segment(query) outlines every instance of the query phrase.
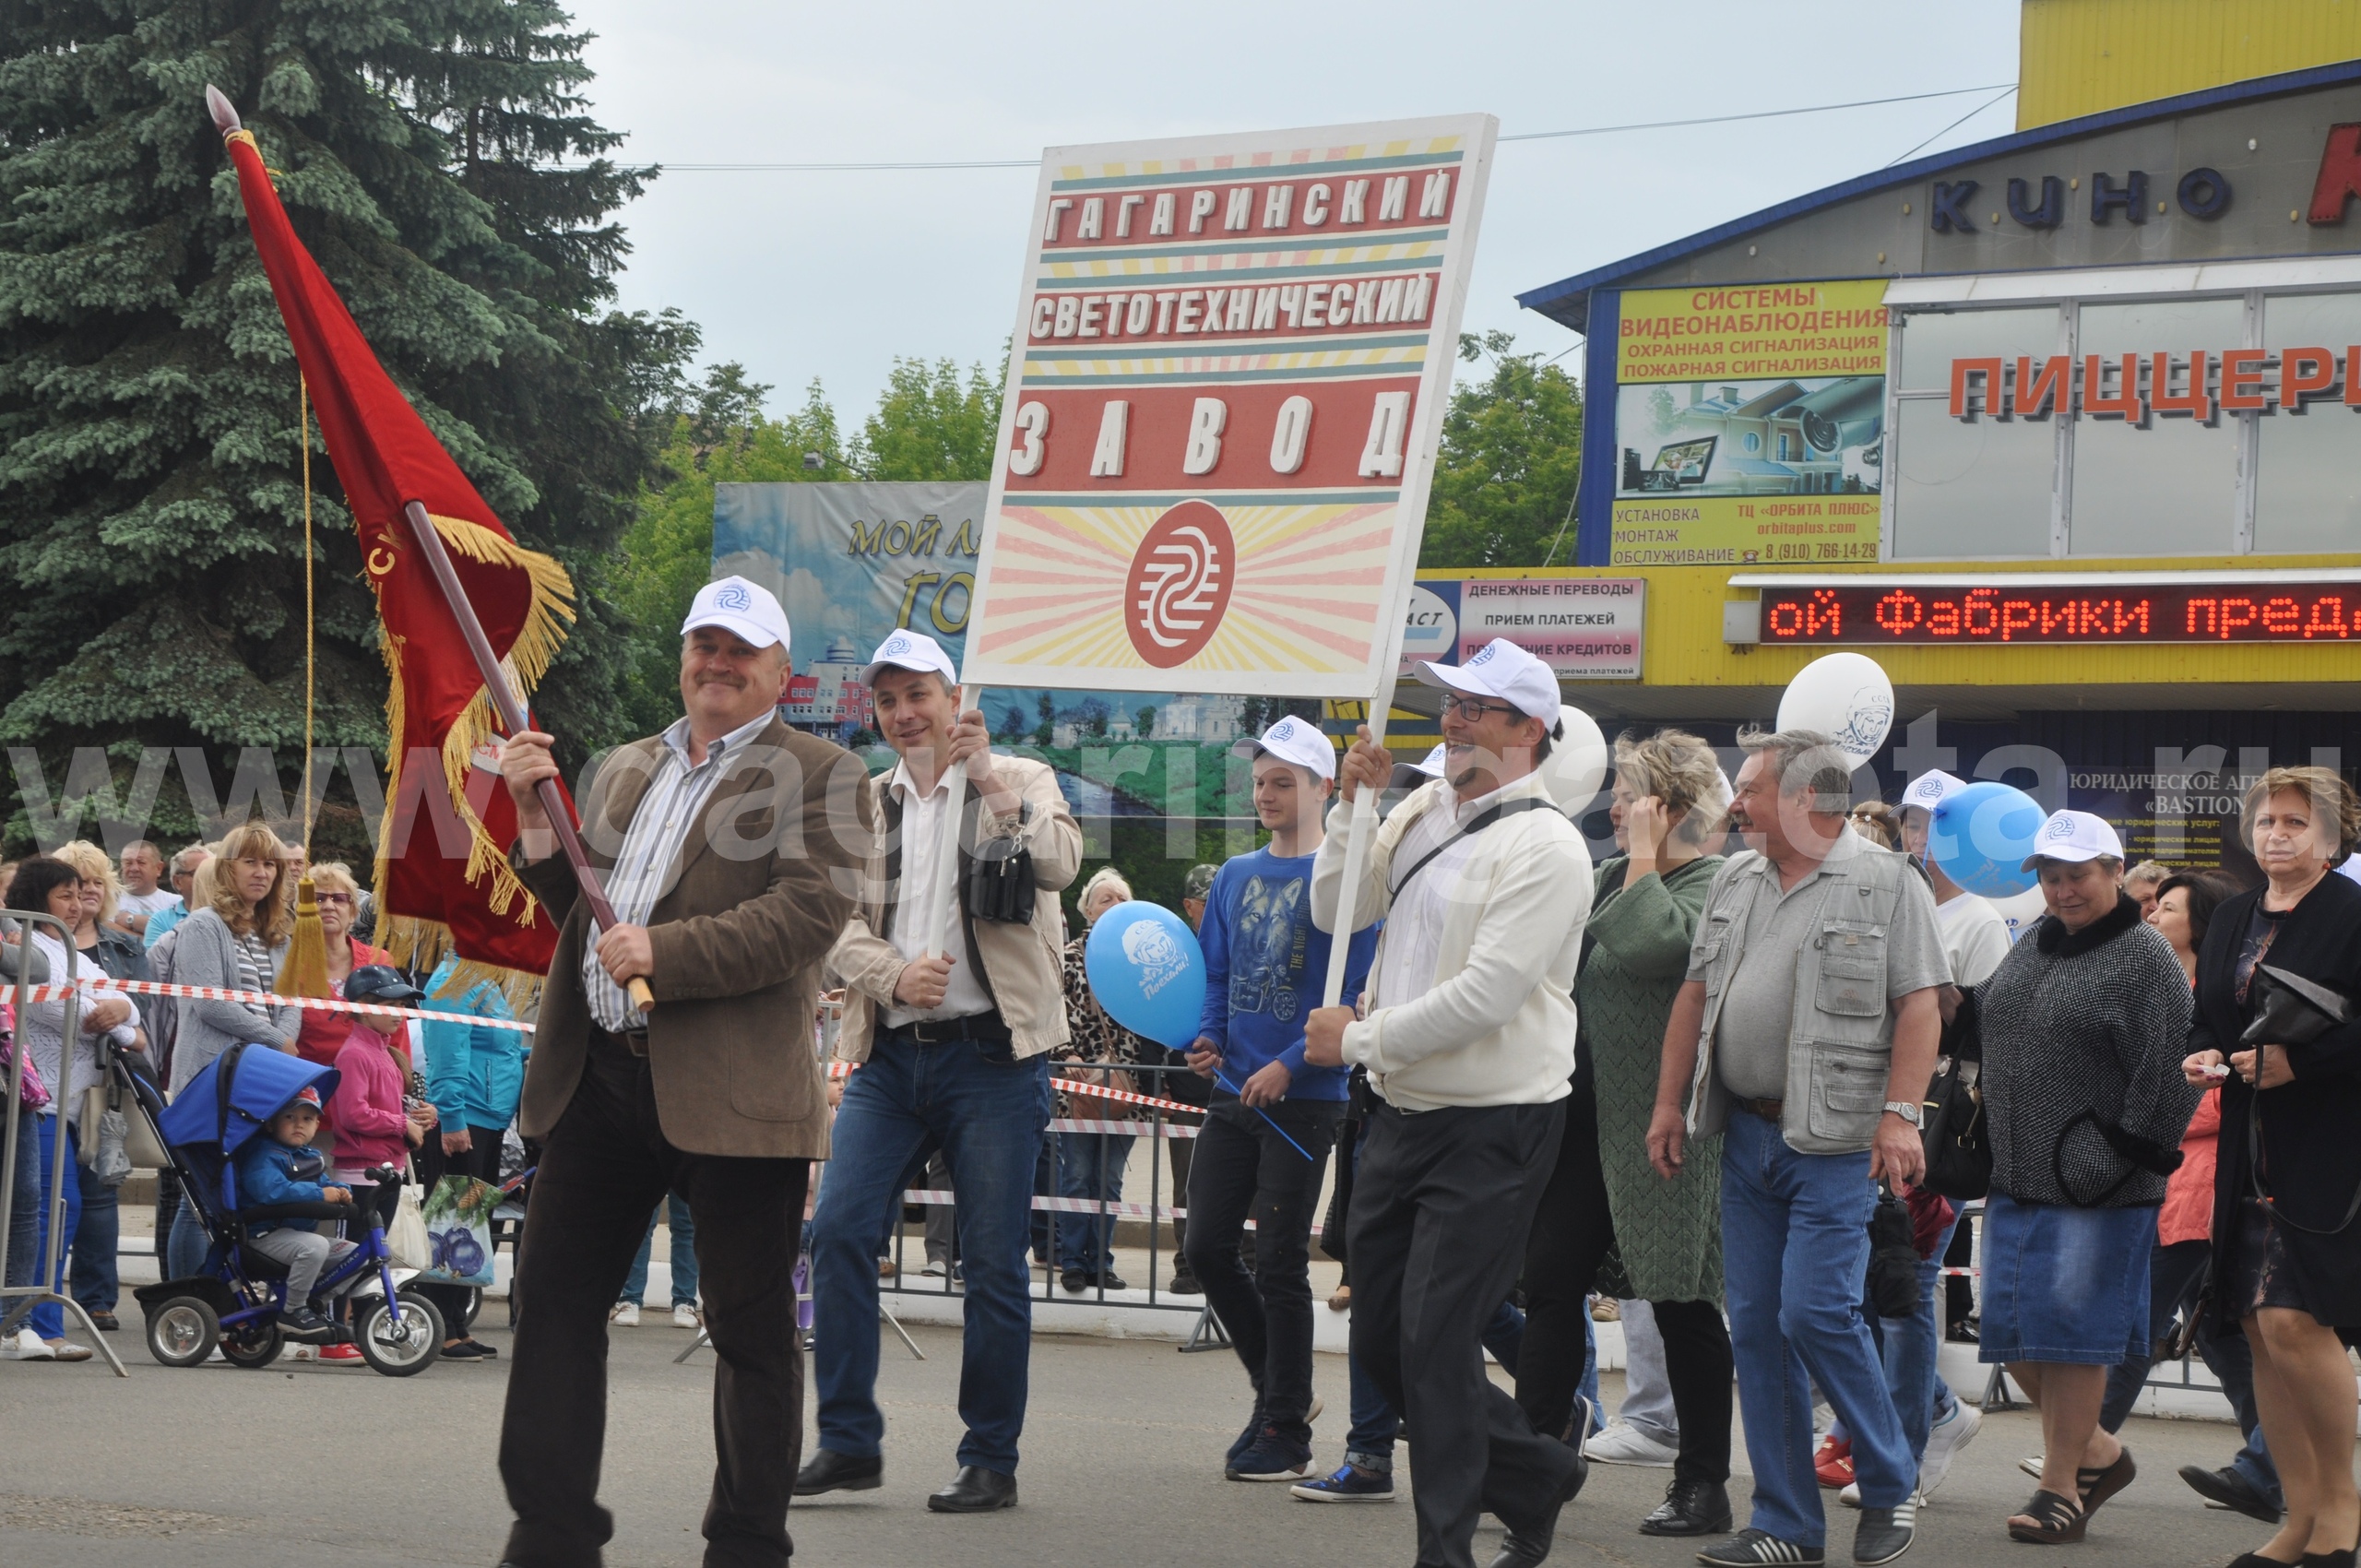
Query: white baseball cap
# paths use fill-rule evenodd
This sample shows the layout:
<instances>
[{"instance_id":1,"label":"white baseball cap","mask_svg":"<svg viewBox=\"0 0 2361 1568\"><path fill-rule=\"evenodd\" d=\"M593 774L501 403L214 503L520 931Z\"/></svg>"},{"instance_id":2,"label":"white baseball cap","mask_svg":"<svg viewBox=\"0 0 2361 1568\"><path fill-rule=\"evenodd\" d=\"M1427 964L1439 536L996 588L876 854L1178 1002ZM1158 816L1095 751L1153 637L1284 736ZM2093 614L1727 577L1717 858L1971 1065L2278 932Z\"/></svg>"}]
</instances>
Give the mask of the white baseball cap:
<instances>
[{"instance_id":1,"label":"white baseball cap","mask_svg":"<svg viewBox=\"0 0 2361 1568\"><path fill-rule=\"evenodd\" d=\"M2035 835L2035 851L2022 862L2020 871L2034 871L2041 860L2083 863L2103 856L2122 860L2124 852L2120 838L2111 825L2094 814L2063 809L2048 816Z\"/></svg>"},{"instance_id":2,"label":"white baseball cap","mask_svg":"<svg viewBox=\"0 0 2361 1568\"><path fill-rule=\"evenodd\" d=\"M932 636L906 628L896 630L877 647L871 662L863 669L861 679L863 685L873 685L881 671L889 667L916 671L938 673L948 685L957 686L960 678L949 657Z\"/></svg>"},{"instance_id":3,"label":"white baseball cap","mask_svg":"<svg viewBox=\"0 0 2361 1568\"><path fill-rule=\"evenodd\" d=\"M1242 740L1232 746L1233 754L1251 758L1264 751L1289 764L1308 768L1319 777L1334 782L1336 754L1333 744L1317 727L1299 718L1288 715L1266 729L1259 739Z\"/></svg>"},{"instance_id":4,"label":"white baseball cap","mask_svg":"<svg viewBox=\"0 0 2361 1568\"><path fill-rule=\"evenodd\" d=\"M1928 771L1910 782L1904 791L1901 805L1903 809L1917 808L1932 813L1945 799L1967 787L1965 781L1940 769Z\"/></svg>"},{"instance_id":5,"label":"white baseball cap","mask_svg":"<svg viewBox=\"0 0 2361 1568\"><path fill-rule=\"evenodd\" d=\"M758 648L778 644L783 649L790 646L789 622L777 599L769 590L742 576L732 576L707 584L697 592L681 629L682 636L702 626L719 626L740 636Z\"/></svg>"},{"instance_id":6,"label":"white baseball cap","mask_svg":"<svg viewBox=\"0 0 2361 1568\"><path fill-rule=\"evenodd\" d=\"M1430 778L1441 778L1444 770L1448 747L1439 742L1419 763L1412 765L1415 770Z\"/></svg>"},{"instance_id":7,"label":"white baseball cap","mask_svg":"<svg viewBox=\"0 0 2361 1568\"><path fill-rule=\"evenodd\" d=\"M1550 735L1561 733L1560 688L1555 675L1540 659L1503 638L1495 638L1457 666L1420 660L1418 676L1423 684L1501 700L1525 716L1542 718L1551 725Z\"/></svg>"}]
</instances>

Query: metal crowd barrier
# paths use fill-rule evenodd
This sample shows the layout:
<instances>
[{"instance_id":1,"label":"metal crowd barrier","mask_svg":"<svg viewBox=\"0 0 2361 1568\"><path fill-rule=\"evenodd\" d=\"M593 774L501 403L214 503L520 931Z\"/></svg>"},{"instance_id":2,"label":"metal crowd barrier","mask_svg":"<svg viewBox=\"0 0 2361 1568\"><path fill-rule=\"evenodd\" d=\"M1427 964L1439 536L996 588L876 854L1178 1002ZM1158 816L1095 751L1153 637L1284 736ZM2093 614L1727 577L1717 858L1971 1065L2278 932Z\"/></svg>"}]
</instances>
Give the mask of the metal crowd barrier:
<instances>
[{"instance_id":1,"label":"metal crowd barrier","mask_svg":"<svg viewBox=\"0 0 2361 1568\"><path fill-rule=\"evenodd\" d=\"M1116 1106L1070 1094L1075 1114L1050 1122L1035 1179L1033 1262L1046 1265L1036 1301L1119 1306L1197 1315L1200 1321L1190 1348L1227 1345L1202 1295L1180 1295L1169 1288L1179 1247L1174 1221L1186 1221L1185 1194L1173 1191L1170 1146L1197 1137L1202 1114L1179 1114L1160 1106ZM892 1277L881 1280L881 1291L907 1297L957 1295L964 1289L956 1277L955 1191L924 1185L924 1178L903 1194L904 1205L927 1207L929 1223L914 1224L906 1213L892 1229L888 1256L895 1266ZM1058 1247L1072 1227L1105 1226L1110 1255L1119 1238L1128 1251L1145 1241L1147 1259L1144 1278L1126 1278L1124 1289L1109 1291L1102 1276L1081 1294L1062 1289ZM1147 1139L1156 1154L1147 1163L1145 1194L1121 1190L1134 1141L1118 1160L1101 1145L1086 1193L1064 1196L1056 1190L1070 1139ZM1169 1101L1172 1084L1194 1076L1185 1065L1121 1065L1139 1094ZM946 1252L941 1275L923 1274L910 1260L913 1251L929 1263L929 1232ZM1102 1068L1052 1062L1053 1078L1096 1082Z\"/></svg>"}]
</instances>

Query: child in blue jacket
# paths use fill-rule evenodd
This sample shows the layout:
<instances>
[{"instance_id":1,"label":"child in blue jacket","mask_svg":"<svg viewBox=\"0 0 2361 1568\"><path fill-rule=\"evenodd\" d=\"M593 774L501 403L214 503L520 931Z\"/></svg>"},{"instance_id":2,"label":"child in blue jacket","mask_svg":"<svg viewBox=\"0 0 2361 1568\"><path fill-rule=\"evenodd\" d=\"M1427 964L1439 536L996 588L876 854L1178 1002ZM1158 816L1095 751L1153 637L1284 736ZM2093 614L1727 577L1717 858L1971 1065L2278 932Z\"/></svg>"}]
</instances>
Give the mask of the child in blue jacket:
<instances>
[{"instance_id":1,"label":"child in blue jacket","mask_svg":"<svg viewBox=\"0 0 2361 1568\"><path fill-rule=\"evenodd\" d=\"M322 1101L315 1088L306 1086L274 1116L262 1134L248 1141L235 1158L237 1196L241 1209L291 1204L351 1201L349 1188L322 1183L326 1166L318 1149L312 1146L321 1123ZM288 1338L322 1343L333 1336L333 1325L308 1303L314 1284L330 1260L354 1249L354 1241L324 1238L307 1218L250 1222L246 1229L247 1246L288 1265L286 1305L279 1321Z\"/></svg>"}]
</instances>

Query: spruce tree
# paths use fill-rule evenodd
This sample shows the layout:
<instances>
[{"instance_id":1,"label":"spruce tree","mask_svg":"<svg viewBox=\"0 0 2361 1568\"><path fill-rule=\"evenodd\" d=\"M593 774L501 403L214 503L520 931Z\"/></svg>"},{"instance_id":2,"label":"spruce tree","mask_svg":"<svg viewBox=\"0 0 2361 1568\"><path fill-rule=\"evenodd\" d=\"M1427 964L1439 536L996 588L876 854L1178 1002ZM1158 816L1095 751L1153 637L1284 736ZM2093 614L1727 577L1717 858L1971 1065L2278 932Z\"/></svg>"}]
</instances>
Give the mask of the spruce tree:
<instances>
[{"instance_id":1,"label":"spruce tree","mask_svg":"<svg viewBox=\"0 0 2361 1568\"><path fill-rule=\"evenodd\" d=\"M213 82L239 104L296 226L389 371L521 541L559 557L575 576L581 618L536 707L577 755L615 729L624 627L599 596L599 563L621 533L670 421L642 416L674 395L696 335L683 321L614 312L611 279L628 247L614 215L648 176L609 157L620 139L586 112L584 38L548 0L0 0L0 742L37 751L53 797L75 747L108 747L120 788L143 746L202 746L224 781L241 746L276 747L282 788L300 775L306 632L297 372L202 93ZM319 706L315 744L382 748L385 677L353 531L312 425ZM192 827L175 767L154 815L166 831ZM360 823L348 805L324 849L360 853ZM29 837L21 801L8 835L15 849Z\"/></svg>"}]
</instances>

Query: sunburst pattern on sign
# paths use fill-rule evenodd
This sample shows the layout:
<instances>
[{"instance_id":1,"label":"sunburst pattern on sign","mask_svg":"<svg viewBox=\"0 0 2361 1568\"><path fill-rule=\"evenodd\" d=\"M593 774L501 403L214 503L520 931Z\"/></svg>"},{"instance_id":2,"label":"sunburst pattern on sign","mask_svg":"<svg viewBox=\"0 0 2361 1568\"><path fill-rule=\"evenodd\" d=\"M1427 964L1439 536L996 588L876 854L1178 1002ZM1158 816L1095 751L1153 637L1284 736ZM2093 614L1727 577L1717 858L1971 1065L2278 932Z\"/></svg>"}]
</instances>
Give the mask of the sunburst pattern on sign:
<instances>
[{"instance_id":1,"label":"sunburst pattern on sign","mask_svg":"<svg viewBox=\"0 0 2361 1568\"><path fill-rule=\"evenodd\" d=\"M1222 506L1238 554L1235 585L1220 625L1201 653L1165 673L1186 688L1189 672L1292 671L1303 674L1347 674L1367 668L1379 630L1377 617L1397 505L1391 500ZM1125 583L1138 545L1168 504L1098 507L1005 505L996 519L996 549L987 587L994 611L992 624L971 635L970 653L1003 670L1090 667L1146 669L1125 628Z\"/></svg>"}]
</instances>

